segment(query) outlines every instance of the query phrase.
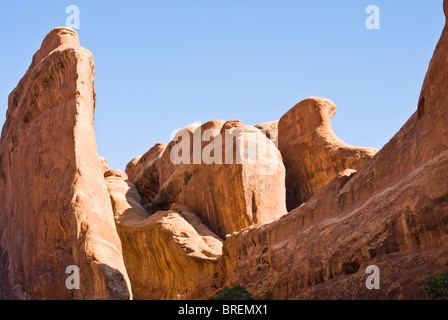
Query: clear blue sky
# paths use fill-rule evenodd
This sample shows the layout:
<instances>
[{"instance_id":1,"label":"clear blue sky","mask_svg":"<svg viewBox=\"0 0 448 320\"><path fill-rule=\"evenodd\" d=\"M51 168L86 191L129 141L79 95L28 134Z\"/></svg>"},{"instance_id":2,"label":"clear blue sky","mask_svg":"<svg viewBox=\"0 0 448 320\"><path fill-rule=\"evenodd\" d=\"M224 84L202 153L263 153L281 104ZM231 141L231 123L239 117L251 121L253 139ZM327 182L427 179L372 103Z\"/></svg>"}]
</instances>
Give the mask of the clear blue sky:
<instances>
[{"instance_id":1,"label":"clear blue sky","mask_svg":"<svg viewBox=\"0 0 448 320\"><path fill-rule=\"evenodd\" d=\"M97 107L95 125L99 154L106 157L113 168L122 169L134 157L144 153L157 142L168 142L171 132L195 121L238 119L247 124L254 124L278 119L299 101L310 96L322 96L333 100L339 109L332 121L338 137L350 144L380 148L396 133L416 109L421 86L431 57L444 23L442 0L219 0L102 1L20 0L11 1L1 0L0 8L0 124L4 123L8 96L25 72L44 37L52 28L65 25L67 5L75 4L80 8L81 27L78 31L82 45L94 53L96 68ZM365 27L366 7L373 4L381 9L381 30L369 30Z\"/></svg>"}]
</instances>

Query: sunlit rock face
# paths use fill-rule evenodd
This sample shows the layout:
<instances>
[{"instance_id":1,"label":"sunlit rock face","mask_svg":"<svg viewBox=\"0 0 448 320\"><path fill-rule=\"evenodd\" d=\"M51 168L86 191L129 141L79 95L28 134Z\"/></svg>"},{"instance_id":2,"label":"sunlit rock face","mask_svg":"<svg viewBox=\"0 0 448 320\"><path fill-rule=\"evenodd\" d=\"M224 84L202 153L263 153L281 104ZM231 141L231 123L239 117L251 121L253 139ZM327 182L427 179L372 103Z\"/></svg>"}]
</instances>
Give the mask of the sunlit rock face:
<instances>
[{"instance_id":1,"label":"sunlit rock face","mask_svg":"<svg viewBox=\"0 0 448 320\"><path fill-rule=\"evenodd\" d=\"M95 99L93 57L89 51L80 47L77 34L71 29L59 28L51 31L44 40L29 69L9 98L7 116L0 142L0 298L7 299L128 299L132 297L130 285L123 261L121 244L114 224L112 208L103 178L101 162L98 156L93 126ZM80 273L80 290L69 290L66 285L66 268L71 265L78 266Z\"/></svg>"},{"instance_id":2,"label":"sunlit rock face","mask_svg":"<svg viewBox=\"0 0 448 320\"><path fill-rule=\"evenodd\" d=\"M346 144L335 135L331 123L331 118L336 114L336 105L328 99L314 97L303 100L286 113L280 120L278 125L279 129L278 137L280 150L285 164L286 170L287 205L289 210L293 210L310 199L315 192L327 184L341 172L347 169L359 169L363 166L376 154L377 150L369 148L355 147Z\"/></svg>"},{"instance_id":3,"label":"sunlit rock face","mask_svg":"<svg viewBox=\"0 0 448 320\"><path fill-rule=\"evenodd\" d=\"M27 72L9 98L7 117L0 140L0 299L206 299L213 299L224 286L244 285L256 299L424 299L422 288L425 278L446 268L448 261L448 81L448 29L446 25L429 66L415 113L382 150L349 146L336 137L330 124L337 108L331 100L313 97L300 102L279 120L250 126L237 121L213 120L202 125L185 127L169 144L160 143L128 164L125 172L111 169L106 159L98 156L93 127L95 100L93 57L90 52L80 47L77 34L69 29L59 27L48 34ZM366 286L366 269L375 265L380 272L380 290L369 290ZM80 290L69 290L66 269L76 265L80 272ZM232 143L224 143L230 134Z\"/></svg>"},{"instance_id":4,"label":"sunlit rock face","mask_svg":"<svg viewBox=\"0 0 448 320\"><path fill-rule=\"evenodd\" d=\"M174 202L185 205L195 212L214 232L223 238L227 235L254 225L266 224L277 219L286 213L285 198L285 171L280 153L273 142L255 127L245 125L238 121L222 121L214 120L196 128L189 126L180 131L177 137L167 145L158 144L145 155L135 159L127 166L130 181L134 183L145 201L150 203L151 208L167 210ZM252 158L244 153L254 149L257 154ZM182 162L176 163L177 154L182 154ZM238 137L239 144L236 137L231 143L230 136ZM242 156L238 158L240 150ZM188 143L182 145L187 139Z\"/></svg>"},{"instance_id":5,"label":"sunlit rock face","mask_svg":"<svg viewBox=\"0 0 448 320\"><path fill-rule=\"evenodd\" d=\"M170 210L157 212L151 216L141 205L141 199L135 187L128 179L126 173L114 170L105 173L105 180L111 199L118 231L122 242L124 259L132 284L135 299L209 299L214 297L218 288L217 277L213 275L219 271L218 259L221 255L222 249L222 240L206 226L201 221L196 214L185 206L174 204Z\"/></svg>"},{"instance_id":6,"label":"sunlit rock face","mask_svg":"<svg viewBox=\"0 0 448 320\"><path fill-rule=\"evenodd\" d=\"M278 299L425 299L422 287L425 277L442 271L448 264L448 164L448 66L446 58L448 54L448 29L446 25L429 67L415 113L389 143L358 171L348 169L339 174L328 184L316 191L307 194L312 197L301 206L279 220L263 227L246 230L231 238L225 243L223 251L227 274L227 285L244 284L257 298ZM380 271L381 290L367 290L366 285L366 268L371 265L377 265ZM320 104L321 113L332 114L329 101L313 99L306 104ZM279 146L282 151L282 130L283 117L279 124ZM444 1L445 13L448 4ZM308 182L300 180L301 185ZM301 147L308 148L306 143Z\"/></svg>"}]
</instances>

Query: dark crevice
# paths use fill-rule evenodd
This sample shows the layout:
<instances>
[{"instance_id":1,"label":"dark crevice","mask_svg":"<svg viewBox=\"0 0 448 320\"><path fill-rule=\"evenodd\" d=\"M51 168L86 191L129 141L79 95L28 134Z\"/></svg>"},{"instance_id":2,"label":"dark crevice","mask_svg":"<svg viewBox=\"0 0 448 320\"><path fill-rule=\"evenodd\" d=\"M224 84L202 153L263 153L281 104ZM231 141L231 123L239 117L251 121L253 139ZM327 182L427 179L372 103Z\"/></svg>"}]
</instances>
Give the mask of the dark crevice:
<instances>
[{"instance_id":1,"label":"dark crevice","mask_svg":"<svg viewBox=\"0 0 448 320\"><path fill-rule=\"evenodd\" d=\"M423 96L420 100L418 107L418 116L420 120L424 115L425 113L425 99Z\"/></svg>"}]
</instances>

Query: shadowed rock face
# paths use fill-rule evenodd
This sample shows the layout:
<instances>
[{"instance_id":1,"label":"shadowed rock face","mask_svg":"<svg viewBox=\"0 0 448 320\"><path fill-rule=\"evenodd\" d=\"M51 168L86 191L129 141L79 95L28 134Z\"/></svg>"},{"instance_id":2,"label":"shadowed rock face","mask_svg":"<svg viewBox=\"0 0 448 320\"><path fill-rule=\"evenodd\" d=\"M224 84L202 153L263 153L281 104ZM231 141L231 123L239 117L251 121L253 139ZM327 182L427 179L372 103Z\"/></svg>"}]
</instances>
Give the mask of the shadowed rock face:
<instances>
[{"instance_id":1,"label":"shadowed rock face","mask_svg":"<svg viewBox=\"0 0 448 320\"><path fill-rule=\"evenodd\" d=\"M288 299L402 299L426 298L421 288L424 280L427 276L441 271L448 266L448 130L446 123L448 118L448 66L446 58L448 54L448 27L445 26L441 39L434 53L423 86L417 111L391 141L357 172L347 169L327 185L316 192L306 203L278 221L268 225L244 231L226 241L224 248L228 285L239 283L246 286L257 298ZM370 265L377 265L381 272L381 290L370 290L365 288L366 268ZM280 121L280 146L282 146L282 121ZM446 12L447 4L445 0L444 7Z\"/></svg>"},{"instance_id":2,"label":"shadowed rock face","mask_svg":"<svg viewBox=\"0 0 448 320\"><path fill-rule=\"evenodd\" d=\"M50 32L45 39L40 50L36 53L29 69L9 98L7 117L0 140L0 256L0 298L7 299L128 299L132 297L128 278L123 261L120 242L114 225L112 209L104 181L93 129L95 99L93 58L90 52L80 47L77 34L70 29L59 28ZM76 265L80 270L80 290L67 290L66 285L66 267Z\"/></svg>"},{"instance_id":3,"label":"shadowed rock face","mask_svg":"<svg viewBox=\"0 0 448 320\"><path fill-rule=\"evenodd\" d=\"M341 172L347 169L359 169L369 161L376 153L376 149L353 147L346 144L335 135L331 123L331 118L336 114L336 107L333 102L327 99L313 97L303 100L285 114L279 121L279 149L282 154L286 170L287 206L290 211L304 203L318 190L327 184Z\"/></svg>"},{"instance_id":4,"label":"shadowed rock face","mask_svg":"<svg viewBox=\"0 0 448 320\"><path fill-rule=\"evenodd\" d=\"M215 232L222 238L229 234L254 225L272 222L286 213L285 201L284 168L279 151L272 142L255 127L245 125L238 121L211 121L197 128L187 127L180 132L181 139L176 138L167 145L157 145L144 156L133 160L127 167L130 179L137 187L139 192L146 201L152 201L149 207L154 211L161 209L167 210L174 203L184 204L192 210ZM259 153L257 159L252 162L248 156L244 155L238 164L237 159L237 143L226 143L226 129L229 135L238 132L245 150L250 148L251 144ZM172 154L187 152L189 161L177 164L173 163ZM217 164L210 161L220 153L222 161ZM186 140L190 140L181 151L176 149ZM232 155L230 159L231 164L226 164L226 156Z\"/></svg>"}]
</instances>

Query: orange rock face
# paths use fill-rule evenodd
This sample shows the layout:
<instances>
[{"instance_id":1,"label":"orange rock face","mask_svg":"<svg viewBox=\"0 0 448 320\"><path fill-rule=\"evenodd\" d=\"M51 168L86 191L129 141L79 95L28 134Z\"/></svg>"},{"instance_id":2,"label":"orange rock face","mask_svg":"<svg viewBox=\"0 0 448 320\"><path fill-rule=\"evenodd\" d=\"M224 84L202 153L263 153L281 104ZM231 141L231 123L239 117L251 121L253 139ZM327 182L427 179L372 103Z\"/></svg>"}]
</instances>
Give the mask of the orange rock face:
<instances>
[{"instance_id":1,"label":"orange rock face","mask_svg":"<svg viewBox=\"0 0 448 320\"><path fill-rule=\"evenodd\" d=\"M448 267L448 88L448 28L447 24L429 66L415 114L382 150L349 146L336 137L330 124L337 108L329 99L309 98L299 103L279 120L250 127L238 121L213 120L197 127L192 125L181 130L169 144L158 144L145 154L132 160L124 172L110 169L106 159L98 157L93 126L95 103L93 58L89 51L80 47L76 32L60 27L49 33L24 77L9 98L9 106L0 141L0 299L197 299L212 299L223 286L243 285L258 299L408 299L425 298L422 287L425 278ZM80 289L72 291L66 287L66 268L73 265L80 268ZM377 266L380 272L380 290L366 288L368 266Z\"/></svg>"},{"instance_id":2,"label":"orange rock face","mask_svg":"<svg viewBox=\"0 0 448 320\"><path fill-rule=\"evenodd\" d=\"M123 246L123 252L127 270L133 285L134 298L139 299L205 299L214 297L217 289L217 276L213 276L219 268L218 259L221 255L222 247L222 240L200 221L197 215L187 208L180 205L173 205L171 210L158 212L151 216L147 212L140 204L141 199L134 185L128 180L125 173L113 170L105 173L105 179L111 198L118 230Z\"/></svg>"},{"instance_id":3,"label":"orange rock face","mask_svg":"<svg viewBox=\"0 0 448 320\"><path fill-rule=\"evenodd\" d=\"M110 170L109 164L107 160L103 157L100 157L101 167L102 165L102 170L103 174L106 172Z\"/></svg>"},{"instance_id":4,"label":"orange rock face","mask_svg":"<svg viewBox=\"0 0 448 320\"><path fill-rule=\"evenodd\" d=\"M280 299L406 299L425 298L422 287L425 278L430 274L438 273L448 266L448 128L446 124L448 117L448 66L446 62L448 51L448 27L445 26L441 39L434 53L424 83L417 111L391 141L371 160L358 171L346 170L314 194L310 200L278 221L265 226L244 231L226 241L224 248L228 285L239 283L245 285L257 298ZM381 290L368 290L365 285L366 269L370 264L379 267L381 278ZM282 120L280 122L280 146L285 145L282 141ZM320 101L321 106L332 106L328 102ZM314 99L305 103L318 103ZM331 109L320 108L323 112Z\"/></svg>"},{"instance_id":5,"label":"orange rock face","mask_svg":"<svg viewBox=\"0 0 448 320\"><path fill-rule=\"evenodd\" d=\"M127 167L130 179L137 187L138 191L146 201L152 201L149 207L150 211L167 210L174 203L184 204L199 215L202 221L222 238L227 235L253 225L268 223L275 220L286 213L284 180L285 172L279 151L272 142L255 127L243 125L240 121L211 121L197 128L189 127L182 130L169 145L157 145L141 158L133 160ZM233 142L226 143L226 133L238 135ZM259 153L252 159L247 150L254 150ZM183 162L176 163L176 157L180 154ZM237 154L242 149L239 161ZM234 141L240 141L241 145Z\"/></svg>"},{"instance_id":6,"label":"orange rock face","mask_svg":"<svg viewBox=\"0 0 448 320\"><path fill-rule=\"evenodd\" d=\"M257 125L256 124L256 128L260 129L276 146L278 146L278 127L279 121L271 121L273 122L268 122Z\"/></svg>"},{"instance_id":7,"label":"orange rock face","mask_svg":"<svg viewBox=\"0 0 448 320\"><path fill-rule=\"evenodd\" d=\"M287 205L288 210L292 210L308 200L319 189L327 184L341 172L346 169L359 169L369 161L376 153L376 149L353 147L346 144L335 135L331 123L331 118L336 114L336 107L331 100L320 98L309 98L300 102L283 116L279 122L279 149L282 154L286 170Z\"/></svg>"},{"instance_id":8,"label":"orange rock face","mask_svg":"<svg viewBox=\"0 0 448 320\"><path fill-rule=\"evenodd\" d=\"M26 74L10 96L6 122L3 128L0 144L0 298L7 299L128 299L132 297L130 285L123 261L120 242L114 223L112 209L102 173L102 168L98 155L93 127L95 100L93 59L90 52L80 47L77 34L70 29L58 28L48 34ZM69 290L66 285L67 277L66 268L72 264L80 268L80 290Z\"/></svg>"},{"instance_id":9,"label":"orange rock face","mask_svg":"<svg viewBox=\"0 0 448 320\"><path fill-rule=\"evenodd\" d=\"M160 166L160 159L168 145L161 143L155 146L144 155L134 159L127 165L126 172L129 176L129 180L132 181L140 192L143 202L148 203L152 202L159 192L160 191L161 177L158 176L162 174L162 169Z\"/></svg>"}]
</instances>

